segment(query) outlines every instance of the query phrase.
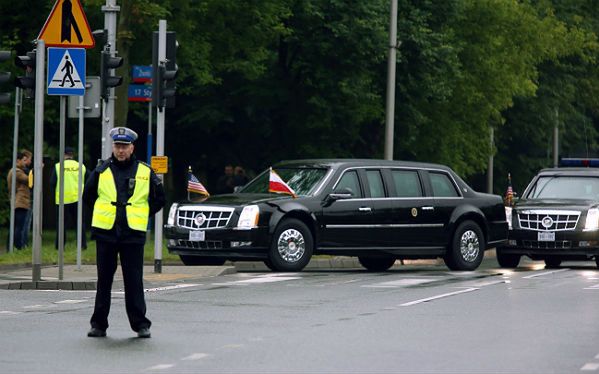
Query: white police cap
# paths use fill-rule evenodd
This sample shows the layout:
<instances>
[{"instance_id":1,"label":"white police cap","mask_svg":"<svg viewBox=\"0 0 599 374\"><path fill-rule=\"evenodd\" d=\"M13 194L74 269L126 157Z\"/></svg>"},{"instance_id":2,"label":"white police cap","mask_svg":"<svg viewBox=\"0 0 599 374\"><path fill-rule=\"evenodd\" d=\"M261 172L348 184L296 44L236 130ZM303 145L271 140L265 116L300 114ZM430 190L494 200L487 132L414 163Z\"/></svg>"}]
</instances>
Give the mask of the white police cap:
<instances>
[{"instance_id":1,"label":"white police cap","mask_svg":"<svg viewBox=\"0 0 599 374\"><path fill-rule=\"evenodd\" d=\"M130 144L134 142L138 138L138 134L134 131L128 128L124 127L116 127L110 130L109 135L112 139L114 143Z\"/></svg>"}]
</instances>

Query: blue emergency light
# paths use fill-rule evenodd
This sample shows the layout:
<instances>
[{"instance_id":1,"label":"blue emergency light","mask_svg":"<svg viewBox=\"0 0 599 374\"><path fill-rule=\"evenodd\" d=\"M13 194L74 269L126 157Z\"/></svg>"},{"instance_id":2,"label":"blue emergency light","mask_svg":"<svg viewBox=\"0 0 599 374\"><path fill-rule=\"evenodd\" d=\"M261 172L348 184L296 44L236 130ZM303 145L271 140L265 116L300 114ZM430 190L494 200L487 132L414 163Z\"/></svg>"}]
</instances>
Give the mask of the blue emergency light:
<instances>
[{"instance_id":1,"label":"blue emergency light","mask_svg":"<svg viewBox=\"0 0 599 374\"><path fill-rule=\"evenodd\" d=\"M562 167L599 167L599 159L597 158L561 158L559 166Z\"/></svg>"}]
</instances>

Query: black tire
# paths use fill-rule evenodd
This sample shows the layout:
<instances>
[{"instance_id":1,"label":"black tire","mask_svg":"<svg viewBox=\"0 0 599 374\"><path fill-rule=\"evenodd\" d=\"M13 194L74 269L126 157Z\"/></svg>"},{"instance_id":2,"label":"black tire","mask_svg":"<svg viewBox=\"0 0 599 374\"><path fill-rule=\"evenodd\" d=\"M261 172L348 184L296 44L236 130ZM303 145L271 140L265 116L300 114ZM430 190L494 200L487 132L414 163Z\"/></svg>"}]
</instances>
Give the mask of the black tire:
<instances>
[{"instance_id":1,"label":"black tire","mask_svg":"<svg viewBox=\"0 0 599 374\"><path fill-rule=\"evenodd\" d=\"M496 248L496 257L499 264L502 268L517 268L519 264L522 255L516 254L503 253L500 248Z\"/></svg>"},{"instance_id":2,"label":"black tire","mask_svg":"<svg viewBox=\"0 0 599 374\"><path fill-rule=\"evenodd\" d=\"M266 266L266 267L272 271L276 271L276 269L275 269L270 261L270 260L266 259L268 260L264 260L263 262Z\"/></svg>"},{"instance_id":3,"label":"black tire","mask_svg":"<svg viewBox=\"0 0 599 374\"><path fill-rule=\"evenodd\" d=\"M268 259L264 262L271 270L285 272L301 271L310 261L313 251L314 243L312 234L308 227L301 221L296 219L284 219L277 227L274 233L268 256ZM265 262L268 261L271 266Z\"/></svg>"},{"instance_id":4,"label":"black tire","mask_svg":"<svg viewBox=\"0 0 599 374\"><path fill-rule=\"evenodd\" d=\"M189 266L222 266L226 260L222 258L216 257L205 257L189 255L179 255L180 258L184 265Z\"/></svg>"},{"instance_id":5,"label":"black tire","mask_svg":"<svg viewBox=\"0 0 599 374\"><path fill-rule=\"evenodd\" d=\"M476 269L481 263L484 256L485 244L485 239L481 229L475 222L468 220L459 224L454 234L450 247L444 257L444 261L448 268L452 270L460 270L471 271Z\"/></svg>"},{"instance_id":6,"label":"black tire","mask_svg":"<svg viewBox=\"0 0 599 374\"><path fill-rule=\"evenodd\" d=\"M561 264L562 260L558 258L545 258L544 263L545 261L545 267L548 268L558 268Z\"/></svg>"},{"instance_id":7,"label":"black tire","mask_svg":"<svg viewBox=\"0 0 599 374\"><path fill-rule=\"evenodd\" d=\"M359 256L358 259L361 265L369 271L378 272L387 270L395 264L396 258L394 257L367 257Z\"/></svg>"}]
</instances>

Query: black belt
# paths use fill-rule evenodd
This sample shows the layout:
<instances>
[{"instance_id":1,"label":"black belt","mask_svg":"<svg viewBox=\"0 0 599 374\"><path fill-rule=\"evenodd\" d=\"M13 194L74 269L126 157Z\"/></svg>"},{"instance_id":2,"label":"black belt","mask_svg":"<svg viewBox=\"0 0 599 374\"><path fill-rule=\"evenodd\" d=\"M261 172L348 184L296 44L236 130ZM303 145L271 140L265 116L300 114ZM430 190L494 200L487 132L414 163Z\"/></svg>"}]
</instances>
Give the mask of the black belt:
<instances>
[{"instance_id":1,"label":"black belt","mask_svg":"<svg viewBox=\"0 0 599 374\"><path fill-rule=\"evenodd\" d=\"M133 205L131 203L125 202L127 203L121 202L117 202L119 201L115 202L113 202L115 201L111 202L111 205L119 207L125 207L129 205Z\"/></svg>"}]
</instances>

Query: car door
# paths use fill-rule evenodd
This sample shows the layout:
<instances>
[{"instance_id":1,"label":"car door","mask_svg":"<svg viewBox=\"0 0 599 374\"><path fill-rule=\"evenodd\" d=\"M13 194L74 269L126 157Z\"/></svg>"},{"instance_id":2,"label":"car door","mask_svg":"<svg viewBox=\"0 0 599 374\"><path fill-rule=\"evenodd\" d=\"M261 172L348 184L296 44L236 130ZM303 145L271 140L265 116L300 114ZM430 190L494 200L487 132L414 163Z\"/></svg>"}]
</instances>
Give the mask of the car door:
<instances>
[{"instance_id":1,"label":"car door","mask_svg":"<svg viewBox=\"0 0 599 374\"><path fill-rule=\"evenodd\" d=\"M454 180L448 172L441 170L428 170L427 174L428 178L428 186L434 198L432 206L431 217L431 223L435 225L428 230L428 240L430 240L431 244L444 245L448 243L450 239L447 230L451 216L456 207L462 203L463 199Z\"/></svg>"},{"instance_id":2,"label":"car door","mask_svg":"<svg viewBox=\"0 0 599 374\"><path fill-rule=\"evenodd\" d=\"M357 169L348 169L343 173L335 184L331 192L349 189L352 194L350 198L337 200L330 202L323 207L323 226L320 247L332 247L361 248L368 245L371 236L372 224L372 215L373 209L371 200L364 197L364 188L361 183Z\"/></svg>"},{"instance_id":3,"label":"car door","mask_svg":"<svg viewBox=\"0 0 599 374\"><path fill-rule=\"evenodd\" d=\"M386 196L373 196L374 210L373 219L376 230L375 241L378 246L393 248L410 248L428 245L427 234L427 225L431 218L432 198L426 197L420 175L417 169L403 168L382 169L381 175L385 181L386 191ZM367 171L368 186L377 186L379 177L375 172Z\"/></svg>"}]
</instances>

